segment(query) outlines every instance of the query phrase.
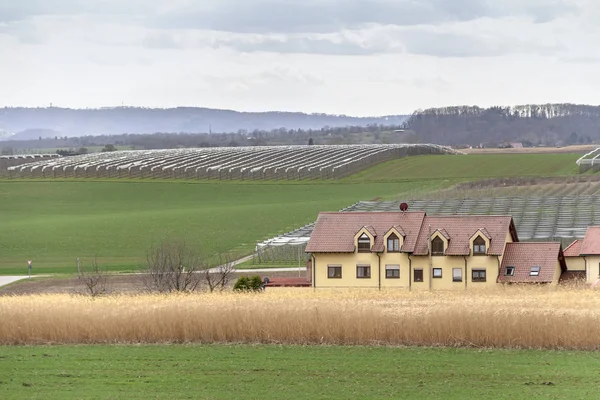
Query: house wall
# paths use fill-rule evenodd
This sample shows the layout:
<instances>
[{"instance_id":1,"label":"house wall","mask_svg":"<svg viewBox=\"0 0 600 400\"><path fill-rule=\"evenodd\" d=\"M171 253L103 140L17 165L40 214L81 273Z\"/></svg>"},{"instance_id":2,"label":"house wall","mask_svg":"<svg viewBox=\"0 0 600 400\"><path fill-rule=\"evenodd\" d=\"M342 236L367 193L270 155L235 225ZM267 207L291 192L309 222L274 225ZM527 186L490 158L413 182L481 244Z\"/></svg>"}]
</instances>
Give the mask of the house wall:
<instances>
[{"instance_id":1,"label":"house wall","mask_svg":"<svg viewBox=\"0 0 600 400\"><path fill-rule=\"evenodd\" d=\"M315 267L313 285L318 288L334 288L351 287L378 288L378 275L377 275L379 259L376 253L325 253L315 254ZM356 270L357 264L366 265L371 265L371 278L366 278L356 279ZM342 265L342 278L328 278L328 265Z\"/></svg>"},{"instance_id":2,"label":"house wall","mask_svg":"<svg viewBox=\"0 0 600 400\"><path fill-rule=\"evenodd\" d=\"M410 284L409 279L411 275L410 270L410 261L407 253L399 253L397 252L387 253L388 252L380 254L381 260L381 287L392 288L408 288ZM400 275L399 279L390 278L386 278L386 265L400 265Z\"/></svg>"},{"instance_id":3,"label":"house wall","mask_svg":"<svg viewBox=\"0 0 600 400\"><path fill-rule=\"evenodd\" d=\"M379 254L354 252L355 253L313 253L315 261L313 286L317 288L342 288L347 287L370 288L401 288L417 290L451 290L478 289L496 287L502 257L492 256L432 256L430 265L430 256L411 256L407 253L385 252ZM400 279L386 278L386 265L400 265ZM371 278L357 278L356 265L371 265ZM342 278L328 278L328 265L342 265ZM486 269L486 282L472 282L472 269ZM453 282L452 268L462 268L462 282ZM414 282L414 269L423 269L423 282ZM432 268L442 268L442 278L432 278ZM360 230L355 237L355 242L362 233L372 236L365 230ZM507 232L506 242L512 242L512 236ZM447 243L444 237L440 235L443 240Z\"/></svg>"},{"instance_id":4,"label":"house wall","mask_svg":"<svg viewBox=\"0 0 600 400\"><path fill-rule=\"evenodd\" d=\"M452 290L477 289L496 286L499 271L497 256L437 256L431 257L432 264L431 268L442 268L442 278L429 277L432 273L428 256L412 256L410 261L407 253L382 253L379 258L376 253L326 253L324 254L314 254L315 260L315 275L314 286L318 288L334 288L351 287L374 288L411 288L415 290L429 290L431 285L431 290ZM356 271L357 265L371 265L371 278L357 278ZM399 279L391 278L386 278L386 265L400 265L400 275ZM328 265L342 265L342 278L328 278ZM486 269L486 282L472 282L472 269ZM460 268L462 272L462 282L453 282L453 268ZM414 282L414 269L423 269L423 282Z\"/></svg>"},{"instance_id":5,"label":"house wall","mask_svg":"<svg viewBox=\"0 0 600 400\"><path fill-rule=\"evenodd\" d=\"M442 268L442 278L437 278L431 277L431 290L453 290L478 289L496 286L499 268L498 265L498 260L496 256L435 256L431 257L431 272L429 257L425 256L413 257L413 269L423 269L424 273L424 282L420 283L414 282L411 287L416 290L422 289L429 290L429 277L432 273L434 268ZM472 277L472 273L473 269L486 269L486 282L473 282ZM462 282L454 282L452 270L459 267L462 271Z\"/></svg>"},{"instance_id":6,"label":"house wall","mask_svg":"<svg viewBox=\"0 0 600 400\"><path fill-rule=\"evenodd\" d=\"M600 275L600 256L585 256L586 274L586 281L591 284L595 283Z\"/></svg>"},{"instance_id":7,"label":"house wall","mask_svg":"<svg viewBox=\"0 0 600 400\"><path fill-rule=\"evenodd\" d=\"M559 261L557 260L555 271L554 278L552 282L552 285L557 285L561 276L562 272L561 266Z\"/></svg>"},{"instance_id":8,"label":"house wall","mask_svg":"<svg viewBox=\"0 0 600 400\"><path fill-rule=\"evenodd\" d=\"M585 261L583 257L578 256L576 257L565 257L565 263L566 261L568 271L584 271L586 270L585 265Z\"/></svg>"}]
</instances>

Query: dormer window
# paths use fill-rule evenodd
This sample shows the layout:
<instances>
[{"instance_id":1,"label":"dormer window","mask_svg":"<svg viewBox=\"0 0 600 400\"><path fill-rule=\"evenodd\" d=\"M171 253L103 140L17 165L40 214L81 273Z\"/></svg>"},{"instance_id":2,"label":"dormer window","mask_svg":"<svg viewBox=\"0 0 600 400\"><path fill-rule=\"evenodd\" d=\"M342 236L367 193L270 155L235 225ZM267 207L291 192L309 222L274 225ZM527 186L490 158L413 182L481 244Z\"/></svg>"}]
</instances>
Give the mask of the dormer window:
<instances>
[{"instance_id":1,"label":"dormer window","mask_svg":"<svg viewBox=\"0 0 600 400\"><path fill-rule=\"evenodd\" d=\"M369 237L366 233L363 233L358 239L358 252L370 252L371 250L371 241Z\"/></svg>"},{"instance_id":2,"label":"dormer window","mask_svg":"<svg viewBox=\"0 0 600 400\"><path fill-rule=\"evenodd\" d=\"M532 266L530 270L530 276L539 276L540 272L540 266Z\"/></svg>"},{"instance_id":3,"label":"dormer window","mask_svg":"<svg viewBox=\"0 0 600 400\"><path fill-rule=\"evenodd\" d=\"M473 255L485 255L486 253L486 243L484 239L480 236L478 236L473 242Z\"/></svg>"},{"instance_id":4,"label":"dormer window","mask_svg":"<svg viewBox=\"0 0 600 400\"><path fill-rule=\"evenodd\" d=\"M439 237L435 237L431 242L431 249L432 255L444 255L444 241Z\"/></svg>"},{"instance_id":5,"label":"dormer window","mask_svg":"<svg viewBox=\"0 0 600 400\"><path fill-rule=\"evenodd\" d=\"M393 233L389 236L388 235L387 244L387 251L390 252L399 252L400 250L400 241L397 235Z\"/></svg>"}]
</instances>

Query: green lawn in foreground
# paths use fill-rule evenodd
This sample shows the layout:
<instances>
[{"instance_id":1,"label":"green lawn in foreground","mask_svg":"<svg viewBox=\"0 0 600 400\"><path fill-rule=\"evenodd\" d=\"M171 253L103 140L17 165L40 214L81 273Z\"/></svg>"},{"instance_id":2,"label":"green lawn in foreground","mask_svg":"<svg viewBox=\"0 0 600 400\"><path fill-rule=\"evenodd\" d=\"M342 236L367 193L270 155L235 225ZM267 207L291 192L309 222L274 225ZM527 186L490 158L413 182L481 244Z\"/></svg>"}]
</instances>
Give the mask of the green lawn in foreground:
<instances>
[{"instance_id":1,"label":"green lawn in foreground","mask_svg":"<svg viewBox=\"0 0 600 400\"><path fill-rule=\"evenodd\" d=\"M45 347L0 347L0 398L5 399L202 399L525 399L598 399L600 357L599 353L538 351L361 347L311 347L228 345L143 345L139 346L67 346Z\"/></svg>"},{"instance_id":2,"label":"green lawn in foreground","mask_svg":"<svg viewBox=\"0 0 600 400\"><path fill-rule=\"evenodd\" d=\"M578 174L578 168L575 162L582 154L472 154L461 156L413 156L387 162L374 167L345 179L350 181L357 180L380 181L409 179L454 179L469 180L500 177L562 176Z\"/></svg>"},{"instance_id":3,"label":"green lawn in foreground","mask_svg":"<svg viewBox=\"0 0 600 400\"><path fill-rule=\"evenodd\" d=\"M0 233L0 274L21 274L26 272L26 260L33 259L34 273L74 272L76 256L87 259L96 255L101 266L107 266L114 270L131 270L144 260L146 248L166 236L184 238L205 254L234 250L241 254L249 254L258 242L314 221L320 211L335 211L361 200L368 200L379 196L393 200L398 193L443 185L439 182L367 183L267 183L201 182L191 183L171 181L134 182L122 180L114 181L0 181L0 214L3 218Z\"/></svg>"}]
</instances>

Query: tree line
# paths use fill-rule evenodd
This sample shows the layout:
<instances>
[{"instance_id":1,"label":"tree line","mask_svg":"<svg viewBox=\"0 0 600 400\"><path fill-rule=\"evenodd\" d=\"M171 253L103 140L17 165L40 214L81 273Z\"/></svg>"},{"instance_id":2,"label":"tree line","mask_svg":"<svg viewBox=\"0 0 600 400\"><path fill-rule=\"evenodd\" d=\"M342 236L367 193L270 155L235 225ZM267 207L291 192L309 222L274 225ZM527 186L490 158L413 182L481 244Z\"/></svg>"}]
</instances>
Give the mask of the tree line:
<instances>
[{"instance_id":1,"label":"tree line","mask_svg":"<svg viewBox=\"0 0 600 400\"><path fill-rule=\"evenodd\" d=\"M93 148L97 151L108 151L130 149L160 149L198 147L226 147L249 146L287 145L330 144L389 143L398 143L402 141L400 125L392 125L372 124L367 126L352 125L341 127L332 127L326 126L319 129L293 129L281 128L270 130L239 130L233 133L176 133L160 132L149 134L135 134L127 133L116 135L110 135L71 137L59 137L47 138L39 137L35 140L14 141L16 140L0 142L4 154L16 154L28 149L32 150L57 148L57 152L62 155L84 154Z\"/></svg>"},{"instance_id":2,"label":"tree line","mask_svg":"<svg viewBox=\"0 0 600 400\"><path fill-rule=\"evenodd\" d=\"M490 146L510 142L521 142L527 145L559 145L586 144L600 140L600 106L566 104L545 104L543 105L527 105L511 107L499 107L482 108L474 106L459 106L418 110L409 117L401 127L406 130L414 133L418 141L450 145L473 145L486 144Z\"/></svg>"}]
</instances>

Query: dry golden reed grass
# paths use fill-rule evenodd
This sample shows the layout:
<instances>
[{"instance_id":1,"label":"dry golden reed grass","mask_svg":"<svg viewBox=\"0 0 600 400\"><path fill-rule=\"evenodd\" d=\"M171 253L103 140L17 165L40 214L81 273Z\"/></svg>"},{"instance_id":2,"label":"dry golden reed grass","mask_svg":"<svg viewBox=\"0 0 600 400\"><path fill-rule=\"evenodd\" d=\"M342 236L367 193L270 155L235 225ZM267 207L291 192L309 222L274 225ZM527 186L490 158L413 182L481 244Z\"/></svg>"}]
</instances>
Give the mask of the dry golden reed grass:
<instances>
[{"instance_id":1,"label":"dry golden reed grass","mask_svg":"<svg viewBox=\"0 0 600 400\"><path fill-rule=\"evenodd\" d=\"M455 346L511 348L583 349L600 349L600 293L594 291L540 288L506 288L487 292L384 292L352 290L338 291L318 291L291 289L272 290L255 295L221 294L115 296L95 299L66 295L42 295L0 298L0 344L157 343L191 342L208 343L226 342L312 344Z\"/></svg>"}]
</instances>

